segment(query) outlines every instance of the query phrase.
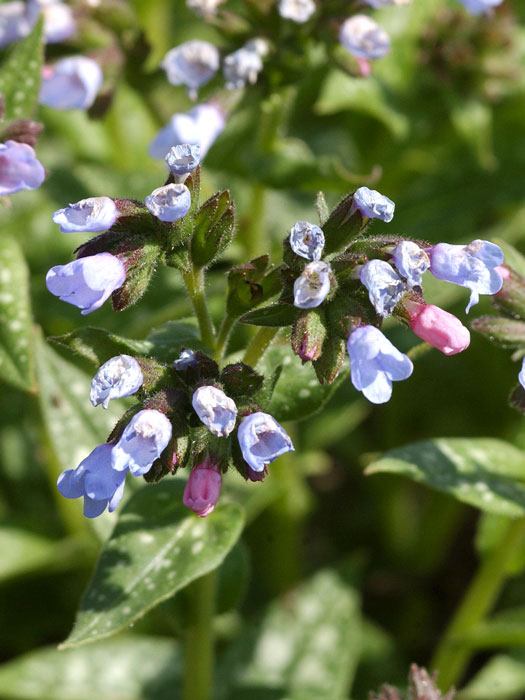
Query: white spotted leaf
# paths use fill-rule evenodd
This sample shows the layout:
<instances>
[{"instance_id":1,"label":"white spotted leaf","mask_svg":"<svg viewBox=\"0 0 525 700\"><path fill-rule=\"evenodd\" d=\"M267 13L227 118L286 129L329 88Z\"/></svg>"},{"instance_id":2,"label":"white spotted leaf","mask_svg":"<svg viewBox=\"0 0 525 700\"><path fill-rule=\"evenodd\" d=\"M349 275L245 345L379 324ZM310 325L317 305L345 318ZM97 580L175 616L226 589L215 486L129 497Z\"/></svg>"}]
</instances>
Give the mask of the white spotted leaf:
<instances>
[{"instance_id":1,"label":"white spotted leaf","mask_svg":"<svg viewBox=\"0 0 525 700\"><path fill-rule=\"evenodd\" d=\"M348 371L343 371L332 385L320 385L311 363L303 364L299 358L291 353L288 347L276 346L269 349L258 367L265 376L270 376L281 368L272 396L270 403L265 409L279 421L302 420L320 411L341 383L348 379Z\"/></svg>"},{"instance_id":2,"label":"white spotted leaf","mask_svg":"<svg viewBox=\"0 0 525 700\"><path fill-rule=\"evenodd\" d=\"M0 65L0 95L4 97L5 107L4 119L8 121L13 119L30 118L36 108L40 89L41 73L43 57L42 22L40 19L29 36L13 45L4 61Z\"/></svg>"},{"instance_id":3,"label":"white spotted leaf","mask_svg":"<svg viewBox=\"0 0 525 700\"><path fill-rule=\"evenodd\" d=\"M334 571L322 571L310 580L271 605L260 622L251 626L226 653L220 668L217 686L218 700L251 700L264 697L309 700L341 700L348 697L362 647L362 635L358 596Z\"/></svg>"},{"instance_id":4,"label":"white spotted leaf","mask_svg":"<svg viewBox=\"0 0 525 700\"><path fill-rule=\"evenodd\" d=\"M18 388L29 391L35 389L34 374L32 319L29 292L29 279L27 266L21 249L17 242L9 236L4 236L0 250L0 378Z\"/></svg>"},{"instance_id":5,"label":"white spotted leaf","mask_svg":"<svg viewBox=\"0 0 525 700\"><path fill-rule=\"evenodd\" d=\"M95 698L119 700L144 700L149 697L158 700L176 700L180 698L181 658L179 649L171 640L139 635L126 635L83 648L60 651L53 647L45 647L26 654L0 666L0 698L12 700L91 700Z\"/></svg>"},{"instance_id":6,"label":"white spotted leaf","mask_svg":"<svg viewBox=\"0 0 525 700\"><path fill-rule=\"evenodd\" d=\"M512 445L501 440L480 438L471 439L455 438L444 438L419 442L389 451L379 460L367 467L366 474L388 473L402 475L452 496L458 500L487 512L508 517L521 517L525 515L525 453Z\"/></svg>"},{"instance_id":7,"label":"white spotted leaf","mask_svg":"<svg viewBox=\"0 0 525 700\"><path fill-rule=\"evenodd\" d=\"M205 519L200 519L182 504L184 482L172 478L155 485L149 485L135 493L120 513L116 527L103 548L95 572L82 601L73 630L63 647L72 647L104 638L121 631L158 604L167 599L196 579L218 567L238 540L243 526L243 510L235 503L220 504L213 513Z\"/></svg>"}]
</instances>

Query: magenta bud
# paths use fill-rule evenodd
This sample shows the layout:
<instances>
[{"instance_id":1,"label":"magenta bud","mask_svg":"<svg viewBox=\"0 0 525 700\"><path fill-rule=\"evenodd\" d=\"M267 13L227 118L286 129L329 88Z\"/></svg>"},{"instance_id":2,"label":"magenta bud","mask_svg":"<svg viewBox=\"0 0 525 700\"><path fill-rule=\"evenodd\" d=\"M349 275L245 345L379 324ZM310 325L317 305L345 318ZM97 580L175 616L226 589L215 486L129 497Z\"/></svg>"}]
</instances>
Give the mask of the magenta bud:
<instances>
[{"instance_id":1,"label":"magenta bud","mask_svg":"<svg viewBox=\"0 0 525 700\"><path fill-rule=\"evenodd\" d=\"M470 334L468 329L462 324L458 318L446 311L434 305L410 301L405 305L410 327L418 337L448 356L460 353L470 345Z\"/></svg>"},{"instance_id":2,"label":"magenta bud","mask_svg":"<svg viewBox=\"0 0 525 700\"><path fill-rule=\"evenodd\" d=\"M222 476L215 464L208 457L204 462L196 466L191 472L184 491L183 500L185 506L193 511L200 517L205 517L213 511L218 501L220 495L222 480Z\"/></svg>"}]
</instances>

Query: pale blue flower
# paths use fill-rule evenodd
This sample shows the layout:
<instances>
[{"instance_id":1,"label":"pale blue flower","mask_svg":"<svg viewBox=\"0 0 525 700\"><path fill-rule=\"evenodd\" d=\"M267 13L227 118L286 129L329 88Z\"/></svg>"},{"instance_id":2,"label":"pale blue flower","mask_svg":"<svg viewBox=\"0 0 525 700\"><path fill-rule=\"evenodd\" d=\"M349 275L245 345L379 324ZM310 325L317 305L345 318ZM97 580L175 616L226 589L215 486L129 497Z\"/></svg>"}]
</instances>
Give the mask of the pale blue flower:
<instances>
[{"instance_id":1,"label":"pale blue flower","mask_svg":"<svg viewBox=\"0 0 525 700\"><path fill-rule=\"evenodd\" d=\"M41 10L44 23L44 39L46 43L51 44L66 41L76 34L77 27L72 8L65 3L59 0L30 0L29 4L34 4Z\"/></svg>"},{"instance_id":2,"label":"pale blue flower","mask_svg":"<svg viewBox=\"0 0 525 700\"><path fill-rule=\"evenodd\" d=\"M321 305L330 292L331 283L330 279L331 275L331 269L329 264L319 261L308 263L301 274L294 282L294 304L297 308L306 309L315 308Z\"/></svg>"},{"instance_id":3,"label":"pale blue flower","mask_svg":"<svg viewBox=\"0 0 525 700\"><path fill-rule=\"evenodd\" d=\"M61 59L52 65L44 67L42 71L42 81L39 99L40 103L58 110L89 109L92 105L102 85L103 75L100 66L92 59L82 56L74 56Z\"/></svg>"},{"instance_id":4,"label":"pale blue flower","mask_svg":"<svg viewBox=\"0 0 525 700\"><path fill-rule=\"evenodd\" d=\"M144 409L135 414L124 430L119 440L112 450L112 468L118 471L129 470L133 476L140 476L148 472L155 460L159 458L171 439L172 433L171 423L164 413L154 409Z\"/></svg>"},{"instance_id":5,"label":"pale blue flower","mask_svg":"<svg viewBox=\"0 0 525 700\"><path fill-rule=\"evenodd\" d=\"M197 356L194 350L188 349L183 349L180 354L178 358L173 362L173 367L178 371L182 371L187 369L195 365L197 361Z\"/></svg>"},{"instance_id":6,"label":"pale blue flower","mask_svg":"<svg viewBox=\"0 0 525 700\"><path fill-rule=\"evenodd\" d=\"M183 183L173 183L158 188L145 198L145 205L152 214L162 221L167 222L174 222L184 217L191 207L191 195L189 190Z\"/></svg>"},{"instance_id":7,"label":"pale blue flower","mask_svg":"<svg viewBox=\"0 0 525 700\"><path fill-rule=\"evenodd\" d=\"M198 40L190 40L170 50L166 55L161 64L165 71L169 82L173 85L183 85L189 88L190 97L196 98L198 88L210 81L218 70L220 65L220 55L218 49L212 44L206 41Z\"/></svg>"},{"instance_id":8,"label":"pale blue flower","mask_svg":"<svg viewBox=\"0 0 525 700\"><path fill-rule=\"evenodd\" d=\"M383 334L377 327L367 325L358 328L350 334L347 345L350 361L351 379L355 388L363 393L366 398L373 403L378 404L385 403L391 398L393 381L405 380L412 374L413 364L407 356L399 351L395 347Z\"/></svg>"},{"instance_id":9,"label":"pale blue flower","mask_svg":"<svg viewBox=\"0 0 525 700\"><path fill-rule=\"evenodd\" d=\"M406 284L390 264L386 261L374 259L365 264L361 269L360 274L360 279L369 292L369 298L377 313L383 317L391 315L395 307L407 290Z\"/></svg>"},{"instance_id":10,"label":"pale blue flower","mask_svg":"<svg viewBox=\"0 0 525 700\"><path fill-rule=\"evenodd\" d=\"M384 57L390 50L390 39L386 31L379 26L373 19L366 15L359 14L351 17L344 22L341 27L339 37L340 42L344 48L357 58L369 60Z\"/></svg>"},{"instance_id":11,"label":"pale blue flower","mask_svg":"<svg viewBox=\"0 0 525 700\"><path fill-rule=\"evenodd\" d=\"M82 232L100 232L105 231L112 227L118 217L118 211L114 201L110 198L105 196L87 198L79 201L59 210L55 211L52 218L54 222L59 225L61 233Z\"/></svg>"},{"instance_id":12,"label":"pale blue flower","mask_svg":"<svg viewBox=\"0 0 525 700\"><path fill-rule=\"evenodd\" d=\"M237 415L237 408L235 402L220 389L213 386L202 386L195 391L192 397L192 405L200 420L208 429L213 434L219 437L227 437L233 430L235 426Z\"/></svg>"},{"instance_id":13,"label":"pale blue flower","mask_svg":"<svg viewBox=\"0 0 525 700\"><path fill-rule=\"evenodd\" d=\"M353 194L353 207L358 210L365 217L378 219L387 223L393 219L395 208L395 203L387 197L375 190L372 190L367 187L361 187Z\"/></svg>"},{"instance_id":14,"label":"pale blue flower","mask_svg":"<svg viewBox=\"0 0 525 700\"><path fill-rule=\"evenodd\" d=\"M493 243L478 239L466 246L441 243L434 246L429 250L430 262L430 270L434 276L441 280L462 286L470 289L471 295L465 311L468 312L472 306L478 303L480 294L496 294L501 288L504 282L497 268L504 262L504 254L500 247Z\"/></svg>"},{"instance_id":15,"label":"pale blue flower","mask_svg":"<svg viewBox=\"0 0 525 700\"><path fill-rule=\"evenodd\" d=\"M84 316L100 308L113 292L124 284L126 277L125 265L118 258L108 253L101 253L94 255L77 259L65 265L55 266L48 271L46 278L46 284L49 291L63 301L78 307Z\"/></svg>"},{"instance_id":16,"label":"pale blue flower","mask_svg":"<svg viewBox=\"0 0 525 700\"><path fill-rule=\"evenodd\" d=\"M257 52L246 47L242 47L224 58L223 69L224 76L227 89L239 89L243 88L248 84L256 84L259 74L263 68L263 63L261 57Z\"/></svg>"},{"instance_id":17,"label":"pale blue flower","mask_svg":"<svg viewBox=\"0 0 525 700\"><path fill-rule=\"evenodd\" d=\"M486 14L488 13L503 2L503 0L460 0L464 7L473 15Z\"/></svg>"},{"instance_id":18,"label":"pale blue flower","mask_svg":"<svg viewBox=\"0 0 525 700\"><path fill-rule=\"evenodd\" d=\"M29 35L36 23L40 12L40 8L37 3L31 2L26 3L21 0L15 0L11 2L0 3L0 49L1 49Z\"/></svg>"},{"instance_id":19,"label":"pale blue flower","mask_svg":"<svg viewBox=\"0 0 525 700\"><path fill-rule=\"evenodd\" d=\"M430 259L426 252L418 245L411 241L401 241L395 248L392 254L392 259L401 276L405 278L409 287L412 288L422 286L422 276L430 268Z\"/></svg>"},{"instance_id":20,"label":"pale blue flower","mask_svg":"<svg viewBox=\"0 0 525 700\"><path fill-rule=\"evenodd\" d=\"M36 156L34 149L27 144L9 140L4 143L0 143L0 196L10 195L22 190L38 189L45 179L45 172L44 168Z\"/></svg>"},{"instance_id":21,"label":"pale blue flower","mask_svg":"<svg viewBox=\"0 0 525 700\"><path fill-rule=\"evenodd\" d=\"M281 425L269 414L262 412L254 412L241 420L238 430L238 440L243 458L254 472L263 472L266 466L283 454L294 450L292 440Z\"/></svg>"},{"instance_id":22,"label":"pale blue flower","mask_svg":"<svg viewBox=\"0 0 525 700\"><path fill-rule=\"evenodd\" d=\"M306 221L298 221L292 228L289 235L290 246L295 254L312 261L319 261L322 255L325 243L325 238L322 229L317 226Z\"/></svg>"},{"instance_id":23,"label":"pale blue flower","mask_svg":"<svg viewBox=\"0 0 525 700\"><path fill-rule=\"evenodd\" d=\"M522 363L521 369L518 376L519 382L521 386L525 389L525 358L523 358Z\"/></svg>"},{"instance_id":24,"label":"pale blue flower","mask_svg":"<svg viewBox=\"0 0 525 700\"><path fill-rule=\"evenodd\" d=\"M136 393L143 384L144 378L140 365L134 357L125 354L121 354L110 359L101 366L92 380L91 384L90 399L93 406L103 405L107 409L111 399L127 397Z\"/></svg>"},{"instance_id":25,"label":"pale blue flower","mask_svg":"<svg viewBox=\"0 0 525 700\"><path fill-rule=\"evenodd\" d=\"M278 10L281 17L299 23L306 23L316 11L316 6L314 0L279 0Z\"/></svg>"},{"instance_id":26,"label":"pale blue flower","mask_svg":"<svg viewBox=\"0 0 525 700\"><path fill-rule=\"evenodd\" d=\"M213 104L201 104L186 113L178 113L173 115L168 123L157 135L150 146L149 153L153 158L164 159L171 147L182 144L195 144L200 146L200 156L202 160L216 139L223 130L225 125L225 119L224 114L220 108Z\"/></svg>"},{"instance_id":27,"label":"pale blue flower","mask_svg":"<svg viewBox=\"0 0 525 700\"><path fill-rule=\"evenodd\" d=\"M200 159L200 148L198 144L181 144L171 147L165 158L165 160L172 174L179 177L186 175L193 171L199 165Z\"/></svg>"},{"instance_id":28,"label":"pale blue flower","mask_svg":"<svg viewBox=\"0 0 525 700\"><path fill-rule=\"evenodd\" d=\"M125 481L127 470L117 472L112 467L112 453L113 445L105 443L96 447L80 464L77 468L64 471L59 477L57 484L59 492L67 498L84 498L84 516L91 518L97 517L107 509L111 512L115 510L123 496Z\"/></svg>"}]
</instances>

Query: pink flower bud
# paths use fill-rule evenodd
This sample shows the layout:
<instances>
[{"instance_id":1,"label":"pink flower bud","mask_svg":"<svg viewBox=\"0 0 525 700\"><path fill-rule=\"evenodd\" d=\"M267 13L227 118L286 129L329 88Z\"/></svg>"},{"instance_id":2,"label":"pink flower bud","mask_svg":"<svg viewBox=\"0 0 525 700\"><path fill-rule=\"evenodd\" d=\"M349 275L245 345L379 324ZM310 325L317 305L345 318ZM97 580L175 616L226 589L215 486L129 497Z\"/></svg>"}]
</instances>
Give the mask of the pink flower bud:
<instances>
[{"instance_id":1,"label":"pink flower bud","mask_svg":"<svg viewBox=\"0 0 525 700\"><path fill-rule=\"evenodd\" d=\"M500 265L495 268L495 271L499 274L503 281L504 282L510 278L511 277L511 273L508 267L507 267L503 265ZM496 294L500 293L501 292L497 292Z\"/></svg>"},{"instance_id":2,"label":"pink flower bud","mask_svg":"<svg viewBox=\"0 0 525 700\"><path fill-rule=\"evenodd\" d=\"M470 343L470 333L457 317L436 306L410 301L405 307L409 317L409 324L413 332L421 339L448 356L456 354L466 349Z\"/></svg>"},{"instance_id":3,"label":"pink flower bud","mask_svg":"<svg viewBox=\"0 0 525 700\"><path fill-rule=\"evenodd\" d=\"M213 511L220 495L222 480L221 475L217 468L210 459L206 459L204 462L196 466L192 471L187 482L184 493L183 498L184 505L195 512L200 517L205 517Z\"/></svg>"}]
</instances>

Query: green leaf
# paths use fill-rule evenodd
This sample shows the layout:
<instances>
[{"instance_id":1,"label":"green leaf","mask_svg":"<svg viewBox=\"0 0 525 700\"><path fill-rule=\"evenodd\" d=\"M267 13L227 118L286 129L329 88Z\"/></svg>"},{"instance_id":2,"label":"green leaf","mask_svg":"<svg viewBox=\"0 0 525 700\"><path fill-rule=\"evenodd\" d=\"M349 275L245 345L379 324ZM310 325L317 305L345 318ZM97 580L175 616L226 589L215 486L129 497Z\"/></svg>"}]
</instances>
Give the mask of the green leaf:
<instances>
[{"instance_id":1,"label":"green leaf","mask_svg":"<svg viewBox=\"0 0 525 700\"><path fill-rule=\"evenodd\" d=\"M332 385L320 385L311 364L302 364L299 358L291 354L290 349L282 346L277 346L269 349L260 364L260 370L265 376L270 376L281 366L282 370L275 385L270 403L266 410L279 421L300 420L314 414L320 410L336 390L347 378L347 372L342 372Z\"/></svg>"},{"instance_id":2,"label":"green leaf","mask_svg":"<svg viewBox=\"0 0 525 700\"><path fill-rule=\"evenodd\" d=\"M34 361L32 319L29 291L29 277L25 258L17 241L9 236L3 236L0 252L0 375L1 379L20 389L31 391L35 389L34 374Z\"/></svg>"},{"instance_id":3,"label":"green leaf","mask_svg":"<svg viewBox=\"0 0 525 700\"><path fill-rule=\"evenodd\" d=\"M305 700L339 700L348 696L361 649L361 629L358 598L355 593L334 572L324 571L270 606L261 622L243 635L226 654L218 679L218 700L251 700L258 697L285 698Z\"/></svg>"},{"instance_id":4,"label":"green leaf","mask_svg":"<svg viewBox=\"0 0 525 700\"><path fill-rule=\"evenodd\" d=\"M525 693L525 661L516 659L506 655L499 655L492 658L457 697L457 700L522 700Z\"/></svg>"},{"instance_id":5,"label":"green leaf","mask_svg":"<svg viewBox=\"0 0 525 700\"><path fill-rule=\"evenodd\" d=\"M122 353L134 355L148 355L153 347L151 342L124 338L104 329L92 327L83 327L64 335L49 337L48 341L54 345L65 348L85 360L92 366L97 368L112 357Z\"/></svg>"},{"instance_id":6,"label":"green leaf","mask_svg":"<svg viewBox=\"0 0 525 700\"><path fill-rule=\"evenodd\" d=\"M509 517L519 517L525 515L525 485L521 482L525 481L525 456L522 451L500 440L480 438L473 439L443 438L416 443L387 452L384 457L367 468L366 474L389 473L403 475L456 498L481 510Z\"/></svg>"},{"instance_id":7,"label":"green leaf","mask_svg":"<svg viewBox=\"0 0 525 700\"><path fill-rule=\"evenodd\" d=\"M273 327L285 327L293 324L298 314L298 309L291 304L277 303L273 305L253 310L245 314L240 318L240 322L247 324L258 326Z\"/></svg>"},{"instance_id":8,"label":"green leaf","mask_svg":"<svg viewBox=\"0 0 525 700\"><path fill-rule=\"evenodd\" d=\"M198 267L203 267L211 264L226 248L232 240L235 224L235 207L230 195L229 191L223 191L215 194L202 205L195 215L193 233L191 241L191 257L194 264Z\"/></svg>"},{"instance_id":9,"label":"green leaf","mask_svg":"<svg viewBox=\"0 0 525 700\"><path fill-rule=\"evenodd\" d=\"M37 105L41 79L41 71L43 59L42 20L40 20L27 38L14 44L7 56L0 66L0 93L5 99L5 111L4 120L9 121L15 119L31 117Z\"/></svg>"},{"instance_id":10,"label":"green leaf","mask_svg":"<svg viewBox=\"0 0 525 700\"><path fill-rule=\"evenodd\" d=\"M41 536L33 532L9 525L1 525L0 530L0 550L2 554L0 561L0 578L1 582L38 571L42 569L53 568L58 558L62 556L64 544Z\"/></svg>"},{"instance_id":11,"label":"green leaf","mask_svg":"<svg viewBox=\"0 0 525 700\"><path fill-rule=\"evenodd\" d=\"M96 698L118 700L144 700L149 697L158 700L176 700L180 697L181 659L177 647L169 640L144 636L133 635L105 641L87 648L59 651L55 648L43 648L20 657L0 667L0 700L92 700Z\"/></svg>"},{"instance_id":12,"label":"green leaf","mask_svg":"<svg viewBox=\"0 0 525 700\"><path fill-rule=\"evenodd\" d=\"M493 117L492 108L484 102L473 99L462 99L451 107L451 122L459 135L471 149L482 167L486 169L493 169L497 163L493 147Z\"/></svg>"},{"instance_id":13,"label":"green leaf","mask_svg":"<svg viewBox=\"0 0 525 700\"><path fill-rule=\"evenodd\" d=\"M120 514L116 527L103 549L95 572L84 597L72 632L62 647L73 647L109 636L124 629L156 605L170 597L196 579L218 567L238 540L243 526L243 512L238 505L232 503L220 505L207 519L199 519L182 504L184 484L177 480L166 480L156 485L150 485L134 494Z\"/></svg>"},{"instance_id":14,"label":"green leaf","mask_svg":"<svg viewBox=\"0 0 525 700\"><path fill-rule=\"evenodd\" d=\"M183 348L189 348L197 350L205 349L200 341L200 336L195 319L188 319L179 321L170 321L152 330L146 340L151 346L150 354L156 359L162 362L171 362L177 358Z\"/></svg>"},{"instance_id":15,"label":"green leaf","mask_svg":"<svg viewBox=\"0 0 525 700\"><path fill-rule=\"evenodd\" d=\"M377 80L372 78L367 80L351 77L339 70L332 70L323 86L320 96L314 107L315 112L320 115L331 115L343 111L354 111L363 113L380 121L394 136L401 138L407 135L409 128L408 118L389 105L381 85Z\"/></svg>"}]
</instances>

